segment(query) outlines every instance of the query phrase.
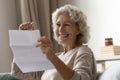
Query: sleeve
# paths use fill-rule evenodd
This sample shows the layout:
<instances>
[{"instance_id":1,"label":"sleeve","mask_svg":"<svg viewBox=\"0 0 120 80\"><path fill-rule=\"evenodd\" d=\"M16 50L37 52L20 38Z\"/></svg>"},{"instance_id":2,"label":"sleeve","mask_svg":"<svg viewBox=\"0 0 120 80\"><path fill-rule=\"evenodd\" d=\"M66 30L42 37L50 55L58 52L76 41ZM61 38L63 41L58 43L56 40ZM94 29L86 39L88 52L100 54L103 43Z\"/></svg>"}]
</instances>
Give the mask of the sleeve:
<instances>
[{"instance_id":1,"label":"sleeve","mask_svg":"<svg viewBox=\"0 0 120 80\"><path fill-rule=\"evenodd\" d=\"M21 80L40 80L41 76L43 72L41 71L37 72L23 73L22 72L19 68L14 61L13 59L11 70L12 77L13 76L18 79Z\"/></svg>"},{"instance_id":2,"label":"sleeve","mask_svg":"<svg viewBox=\"0 0 120 80\"><path fill-rule=\"evenodd\" d=\"M81 52L77 52L79 53L77 54L74 62L74 66L73 69L75 72L72 78L70 79L73 80L95 80L94 76L95 76L96 71L95 67L96 69L96 64L94 63L95 61L95 59L94 59L91 51L79 51Z\"/></svg>"}]
</instances>

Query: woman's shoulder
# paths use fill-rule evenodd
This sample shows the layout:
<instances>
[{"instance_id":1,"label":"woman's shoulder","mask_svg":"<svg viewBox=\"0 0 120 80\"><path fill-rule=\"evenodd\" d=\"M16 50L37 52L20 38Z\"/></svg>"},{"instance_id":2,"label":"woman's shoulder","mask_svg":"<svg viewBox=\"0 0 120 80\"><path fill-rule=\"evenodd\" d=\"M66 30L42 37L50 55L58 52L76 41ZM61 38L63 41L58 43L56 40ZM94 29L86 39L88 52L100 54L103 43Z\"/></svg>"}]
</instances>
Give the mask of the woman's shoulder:
<instances>
[{"instance_id":1,"label":"woman's shoulder","mask_svg":"<svg viewBox=\"0 0 120 80\"><path fill-rule=\"evenodd\" d=\"M90 51L91 53L91 49L87 46L89 45L82 45L78 47L78 51L89 52Z\"/></svg>"},{"instance_id":2,"label":"woman's shoulder","mask_svg":"<svg viewBox=\"0 0 120 80\"><path fill-rule=\"evenodd\" d=\"M85 54L83 55L88 54L90 55L93 54L92 50L87 46L89 45L81 45L83 46L79 46L77 50L77 54L80 55L82 55Z\"/></svg>"}]
</instances>

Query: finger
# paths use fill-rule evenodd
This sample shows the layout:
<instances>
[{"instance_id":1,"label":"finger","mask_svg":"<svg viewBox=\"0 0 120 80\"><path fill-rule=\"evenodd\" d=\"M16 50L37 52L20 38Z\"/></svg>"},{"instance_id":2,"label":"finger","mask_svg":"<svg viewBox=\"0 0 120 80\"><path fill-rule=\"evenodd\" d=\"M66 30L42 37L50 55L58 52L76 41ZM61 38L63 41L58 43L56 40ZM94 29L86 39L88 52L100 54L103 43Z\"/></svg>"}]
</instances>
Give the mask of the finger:
<instances>
[{"instance_id":1,"label":"finger","mask_svg":"<svg viewBox=\"0 0 120 80\"><path fill-rule=\"evenodd\" d=\"M29 22L21 24L20 23L19 30L32 30L33 28L33 23L32 22Z\"/></svg>"},{"instance_id":2,"label":"finger","mask_svg":"<svg viewBox=\"0 0 120 80\"><path fill-rule=\"evenodd\" d=\"M41 47L45 47L50 46L50 43L43 40L41 40L37 42L36 47L40 47L39 46Z\"/></svg>"},{"instance_id":3,"label":"finger","mask_svg":"<svg viewBox=\"0 0 120 80\"><path fill-rule=\"evenodd\" d=\"M19 27L19 30L24 30L24 28L23 27Z\"/></svg>"},{"instance_id":4,"label":"finger","mask_svg":"<svg viewBox=\"0 0 120 80\"><path fill-rule=\"evenodd\" d=\"M22 28L22 24L19 25L19 30L20 30L24 29Z\"/></svg>"},{"instance_id":5,"label":"finger","mask_svg":"<svg viewBox=\"0 0 120 80\"><path fill-rule=\"evenodd\" d=\"M36 47L40 47L41 46L41 42L38 42L36 45Z\"/></svg>"},{"instance_id":6,"label":"finger","mask_svg":"<svg viewBox=\"0 0 120 80\"><path fill-rule=\"evenodd\" d=\"M46 39L46 37L44 36L42 37L41 37L36 41L40 42L40 41L44 42Z\"/></svg>"},{"instance_id":7,"label":"finger","mask_svg":"<svg viewBox=\"0 0 120 80\"><path fill-rule=\"evenodd\" d=\"M24 24L20 24L19 29L20 30L26 30L26 26Z\"/></svg>"},{"instance_id":8,"label":"finger","mask_svg":"<svg viewBox=\"0 0 120 80\"><path fill-rule=\"evenodd\" d=\"M35 23L33 21L29 23L33 25Z\"/></svg>"}]
</instances>

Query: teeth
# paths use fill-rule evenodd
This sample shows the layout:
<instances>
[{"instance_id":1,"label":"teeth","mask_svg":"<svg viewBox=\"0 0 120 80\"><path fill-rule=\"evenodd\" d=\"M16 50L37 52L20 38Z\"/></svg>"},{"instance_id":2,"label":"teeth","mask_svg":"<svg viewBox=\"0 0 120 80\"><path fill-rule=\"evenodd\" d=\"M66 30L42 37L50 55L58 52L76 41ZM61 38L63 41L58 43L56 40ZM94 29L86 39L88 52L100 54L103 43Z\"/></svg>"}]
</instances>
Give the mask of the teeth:
<instances>
[{"instance_id":1,"label":"teeth","mask_svg":"<svg viewBox=\"0 0 120 80\"><path fill-rule=\"evenodd\" d=\"M60 34L61 38L62 36L63 38L68 36L68 34Z\"/></svg>"},{"instance_id":2,"label":"teeth","mask_svg":"<svg viewBox=\"0 0 120 80\"><path fill-rule=\"evenodd\" d=\"M59 35L62 37L66 37L68 35Z\"/></svg>"}]
</instances>

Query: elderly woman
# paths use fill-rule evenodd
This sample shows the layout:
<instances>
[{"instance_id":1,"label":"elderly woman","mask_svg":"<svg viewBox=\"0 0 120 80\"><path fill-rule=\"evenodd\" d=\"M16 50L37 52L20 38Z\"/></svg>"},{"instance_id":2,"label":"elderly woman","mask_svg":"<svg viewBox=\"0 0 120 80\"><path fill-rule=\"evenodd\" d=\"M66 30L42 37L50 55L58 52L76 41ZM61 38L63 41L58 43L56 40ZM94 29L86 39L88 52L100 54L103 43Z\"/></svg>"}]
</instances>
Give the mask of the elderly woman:
<instances>
[{"instance_id":1,"label":"elderly woman","mask_svg":"<svg viewBox=\"0 0 120 80\"><path fill-rule=\"evenodd\" d=\"M63 52L59 52L59 55L56 55L54 52L53 48L53 44L51 40L50 40L46 37L42 37L38 39L36 47L39 47L46 56L50 62L54 65L55 69L52 69L44 71L41 77L41 72L35 72L24 74L22 73L15 63L13 63L13 76L14 76L22 80L95 80L96 76L96 66L94 56L91 50L91 49L84 45L83 44L87 43L89 38L89 28L86 21L86 16L83 14L84 13L74 6L70 5L66 5L64 6L59 8L54 12L53 12L52 16L53 30L55 39L59 44L63 46L64 50ZM28 29L33 29L31 28L32 26L31 22L27 24L24 24L20 26L20 29L24 30ZM31 26L30 28L27 26Z\"/></svg>"}]
</instances>

